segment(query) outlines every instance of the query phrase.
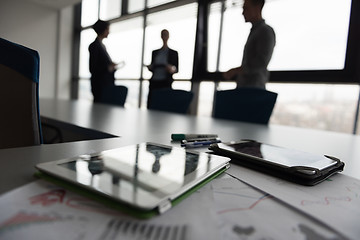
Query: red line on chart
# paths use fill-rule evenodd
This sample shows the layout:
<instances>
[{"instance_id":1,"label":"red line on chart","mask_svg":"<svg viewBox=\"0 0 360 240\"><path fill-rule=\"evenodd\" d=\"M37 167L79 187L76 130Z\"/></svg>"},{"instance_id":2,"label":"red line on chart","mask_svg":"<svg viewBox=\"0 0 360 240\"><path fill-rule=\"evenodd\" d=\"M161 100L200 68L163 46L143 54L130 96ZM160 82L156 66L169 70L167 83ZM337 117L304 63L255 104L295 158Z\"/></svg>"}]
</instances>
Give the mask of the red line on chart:
<instances>
[{"instance_id":1,"label":"red line on chart","mask_svg":"<svg viewBox=\"0 0 360 240\"><path fill-rule=\"evenodd\" d=\"M104 207L104 205L90 199L83 197L66 197L67 193L65 189L55 189L29 198L30 203L33 205L42 205L43 207L47 207L56 204L63 204L68 207L82 210L87 211L98 212L116 216L121 215L118 211L114 211L114 210L110 208Z\"/></svg>"},{"instance_id":2,"label":"red line on chart","mask_svg":"<svg viewBox=\"0 0 360 240\"><path fill-rule=\"evenodd\" d=\"M34 196L29 199L31 204L33 205L38 204L40 204L45 207L48 206L52 205L56 203L62 203L64 199L66 192L66 191L62 189L58 189L56 190L52 190L48 192Z\"/></svg>"},{"instance_id":3,"label":"red line on chart","mask_svg":"<svg viewBox=\"0 0 360 240\"><path fill-rule=\"evenodd\" d=\"M236 208L226 209L216 212L219 214L227 213L230 212L239 211L250 210L252 209L258 204L262 201L264 200L271 199L274 197L268 194L265 194L252 204L248 207L240 208Z\"/></svg>"},{"instance_id":4,"label":"red line on chart","mask_svg":"<svg viewBox=\"0 0 360 240\"><path fill-rule=\"evenodd\" d=\"M3 230L8 228L20 226L33 223L38 223L54 221L61 220L60 218L56 217L52 217L47 215L29 214L21 212L20 212L4 222L0 224L0 232Z\"/></svg>"},{"instance_id":5,"label":"red line on chart","mask_svg":"<svg viewBox=\"0 0 360 240\"><path fill-rule=\"evenodd\" d=\"M111 208L109 208L104 205L100 203L98 203L90 199L85 198L81 197L74 197L69 199L68 199L65 204L69 207L81 210L95 212L104 213L106 214L118 216L118 215L122 216L124 214Z\"/></svg>"},{"instance_id":6,"label":"red line on chart","mask_svg":"<svg viewBox=\"0 0 360 240\"><path fill-rule=\"evenodd\" d=\"M324 197L324 200L322 201L303 200L302 199L301 203L302 206L315 205L313 204L322 205L330 205L331 203L331 202L335 201L350 202L352 199L349 197L343 197L339 198L333 197Z\"/></svg>"}]
</instances>

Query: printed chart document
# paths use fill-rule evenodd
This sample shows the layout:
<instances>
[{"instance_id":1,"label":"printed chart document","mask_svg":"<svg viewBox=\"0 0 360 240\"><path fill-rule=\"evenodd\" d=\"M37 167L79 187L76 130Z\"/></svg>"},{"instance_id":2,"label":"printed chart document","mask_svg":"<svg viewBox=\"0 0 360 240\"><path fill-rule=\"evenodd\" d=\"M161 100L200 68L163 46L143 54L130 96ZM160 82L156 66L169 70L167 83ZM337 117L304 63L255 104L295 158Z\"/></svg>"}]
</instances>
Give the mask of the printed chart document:
<instances>
[{"instance_id":1,"label":"printed chart document","mask_svg":"<svg viewBox=\"0 0 360 240\"><path fill-rule=\"evenodd\" d=\"M201 239L205 232L207 239L219 239L216 228L216 222L212 220L212 215L210 209L211 202L207 200L212 198L209 192L196 192L164 214L148 220L141 220L130 217L77 194L42 180L39 180L0 196L0 239L5 240L12 239L16 240L23 239L36 239L40 240L59 239L78 240L82 239L99 240L122 239L157 239L172 240ZM194 203L201 201L202 205ZM203 219L210 219L204 222Z\"/></svg>"},{"instance_id":2,"label":"printed chart document","mask_svg":"<svg viewBox=\"0 0 360 240\"><path fill-rule=\"evenodd\" d=\"M345 238L358 239L360 235L360 180L341 174L334 175L330 179L312 187L303 186L289 182L242 167L238 166L232 166L227 172L245 182L259 189L267 190L266 192L297 209L322 222L335 230Z\"/></svg>"},{"instance_id":3,"label":"printed chart document","mask_svg":"<svg viewBox=\"0 0 360 240\"><path fill-rule=\"evenodd\" d=\"M42 180L31 183L0 196L0 239L4 240L33 239L41 240L58 239L79 240L83 239L98 240L123 239L152 239L175 240L221 239L226 240L239 239L254 240L263 239L294 240L343 239L330 228L289 207L267 193L257 190L241 181L224 174L210 182L164 214L147 220L140 220L130 217L70 191Z\"/></svg>"},{"instance_id":4,"label":"printed chart document","mask_svg":"<svg viewBox=\"0 0 360 240\"><path fill-rule=\"evenodd\" d=\"M304 214L291 208L287 207L281 202L269 194L262 191L256 190L252 187L236 179L230 177L223 179L216 179L212 182L211 187L214 198L214 208L216 212L216 218L218 221L218 226L222 239L284 239L301 240L305 239L309 240L330 239L343 239L331 229L316 221Z\"/></svg>"}]
</instances>

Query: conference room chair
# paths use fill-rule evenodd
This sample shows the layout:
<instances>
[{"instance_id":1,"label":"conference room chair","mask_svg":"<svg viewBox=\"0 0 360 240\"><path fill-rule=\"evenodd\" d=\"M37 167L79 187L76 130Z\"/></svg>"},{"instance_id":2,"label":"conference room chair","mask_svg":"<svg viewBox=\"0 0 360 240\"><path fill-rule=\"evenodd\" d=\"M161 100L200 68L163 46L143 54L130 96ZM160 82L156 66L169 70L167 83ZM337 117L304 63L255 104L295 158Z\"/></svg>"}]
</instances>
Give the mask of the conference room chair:
<instances>
[{"instance_id":1,"label":"conference room chair","mask_svg":"<svg viewBox=\"0 0 360 240\"><path fill-rule=\"evenodd\" d=\"M102 92L102 96L99 102L107 104L117 105L120 106L124 106L128 92L128 88L124 86L111 86L104 88Z\"/></svg>"},{"instance_id":2,"label":"conference room chair","mask_svg":"<svg viewBox=\"0 0 360 240\"><path fill-rule=\"evenodd\" d=\"M156 90L153 90L152 93L151 97L151 101L149 104L148 109L155 110L165 111L169 112L186 114L188 110L191 102L193 98L193 94L194 93L183 90L165 89L160 89Z\"/></svg>"},{"instance_id":3,"label":"conference room chair","mask_svg":"<svg viewBox=\"0 0 360 240\"><path fill-rule=\"evenodd\" d=\"M230 90L217 91L215 95L213 111L213 117L218 118L263 124L268 124L270 118L277 99L278 94L264 89L256 88L238 88Z\"/></svg>"},{"instance_id":4,"label":"conference room chair","mask_svg":"<svg viewBox=\"0 0 360 240\"><path fill-rule=\"evenodd\" d=\"M0 122L0 148L8 148L30 146L42 144L42 135L39 108L39 62L40 60L38 52L27 47L8 41L0 37L0 79L1 83L0 94L0 109L1 113Z\"/></svg>"},{"instance_id":5,"label":"conference room chair","mask_svg":"<svg viewBox=\"0 0 360 240\"><path fill-rule=\"evenodd\" d=\"M43 141L43 144L48 144L63 143L64 141L63 133L62 129L55 125L47 122L49 120L46 118L40 117L41 121L41 125Z\"/></svg>"}]
</instances>

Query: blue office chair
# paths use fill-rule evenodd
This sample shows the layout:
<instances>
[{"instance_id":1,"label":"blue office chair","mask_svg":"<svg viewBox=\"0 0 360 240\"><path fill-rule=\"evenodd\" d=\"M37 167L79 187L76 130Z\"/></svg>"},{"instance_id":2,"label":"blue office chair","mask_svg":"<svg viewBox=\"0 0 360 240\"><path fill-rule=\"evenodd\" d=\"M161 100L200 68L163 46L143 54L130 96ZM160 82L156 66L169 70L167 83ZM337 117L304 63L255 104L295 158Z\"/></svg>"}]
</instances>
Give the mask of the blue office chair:
<instances>
[{"instance_id":1,"label":"blue office chair","mask_svg":"<svg viewBox=\"0 0 360 240\"><path fill-rule=\"evenodd\" d=\"M120 106L124 106L126 99L128 91L128 88L124 86L110 86L103 88L100 101L98 102L102 103L116 105Z\"/></svg>"},{"instance_id":2,"label":"blue office chair","mask_svg":"<svg viewBox=\"0 0 360 240\"><path fill-rule=\"evenodd\" d=\"M1 113L0 122L0 148L6 148L38 145L42 143L42 135L39 108L39 56L38 52L23 46L11 42L4 39L0 38L0 79L1 83L0 94L0 109Z\"/></svg>"},{"instance_id":3,"label":"blue office chair","mask_svg":"<svg viewBox=\"0 0 360 240\"><path fill-rule=\"evenodd\" d=\"M151 100L148 107L149 109L156 110L171 112L177 113L181 113L185 114L188 110L191 102L193 98L193 93L187 91L181 90L167 89L162 89L152 90Z\"/></svg>"},{"instance_id":4,"label":"blue office chair","mask_svg":"<svg viewBox=\"0 0 360 240\"><path fill-rule=\"evenodd\" d=\"M278 94L264 89L256 88L237 88L237 89L221 91L217 91L215 95L213 113L213 117L218 118L248 122L263 124L268 124L270 118L275 104L277 99Z\"/></svg>"}]
</instances>

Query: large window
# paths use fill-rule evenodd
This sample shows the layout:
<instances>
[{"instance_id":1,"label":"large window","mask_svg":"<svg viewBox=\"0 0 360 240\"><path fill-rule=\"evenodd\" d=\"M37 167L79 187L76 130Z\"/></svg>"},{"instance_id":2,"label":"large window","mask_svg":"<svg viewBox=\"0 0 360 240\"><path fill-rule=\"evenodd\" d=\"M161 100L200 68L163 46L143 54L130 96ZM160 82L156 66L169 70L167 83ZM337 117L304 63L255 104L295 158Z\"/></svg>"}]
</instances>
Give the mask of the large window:
<instances>
[{"instance_id":1,"label":"large window","mask_svg":"<svg viewBox=\"0 0 360 240\"><path fill-rule=\"evenodd\" d=\"M84 27L89 26L95 23L98 19L99 5L99 1L89 0L82 0L82 7L81 22L81 26Z\"/></svg>"},{"instance_id":2,"label":"large window","mask_svg":"<svg viewBox=\"0 0 360 240\"><path fill-rule=\"evenodd\" d=\"M351 0L270 0L266 2L263 11L263 16L267 23L272 26L276 34L276 44L272 59L269 65L269 70L277 71L298 70L334 70L343 69L345 61L350 14L351 4ZM225 71L233 67L241 65L243 47L246 41L251 27L251 23L245 23L242 13L242 7L243 1L239 0L229 0L224 2L225 5L223 13L221 2L211 3L209 19L209 43L211 46L208 51L208 70L212 71L216 70ZM220 25L219 27L222 12L223 16L221 39L221 43L218 49ZM217 63L217 59L219 59L219 69L216 69ZM220 57L218 57L216 50L219 50Z\"/></svg>"},{"instance_id":3,"label":"large window","mask_svg":"<svg viewBox=\"0 0 360 240\"><path fill-rule=\"evenodd\" d=\"M142 11L144 9L145 5L145 0L132 0L128 2L128 12L130 13L139 12L137 11Z\"/></svg>"},{"instance_id":4,"label":"large window","mask_svg":"<svg viewBox=\"0 0 360 240\"><path fill-rule=\"evenodd\" d=\"M194 48L196 28L196 22L197 4L189 4L184 6L178 7L168 10L162 11L157 13L149 14L147 18L147 22L145 42L145 64L150 64L151 60L151 52L156 49L160 48L162 45L162 41L160 37L160 33L162 29L168 29L170 36L168 43L169 47L177 51L179 55L179 72L173 76L176 79L192 79L192 72L194 53ZM151 73L146 70L143 75L147 79L151 77Z\"/></svg>"},{"instance_id":5,"label":"large window","mask_svg":"<svg viewBox=\"0 0 360 240\"><path fill-rule=\"evenodd\" d=\"M193 3L163 11L150 14L147 17L147 25L145 35L144 70L144 78L148 80L151 76L151 73L145 66L151 63L151 54L153 50L158 49L162 46L161 34L161 30L166 29L169 31L169 39L168 43L169 47L177 51L179 58L179 72L173 75L174 79L187 79L190 81L184 82L184 81L173 84L173 88L188 90L191 89L190 79L192 78L192 72L194 53L194 47L196 31L196 22L197 4ZM142 106L145 107L148 93L148 81L143 81L143 87Z\"/></svg>"},{"instance_id":6,"label":"large window","mask_svg":"<svg viewBox=\"0 0 360 240\"><path fill-rule=\"evenodd\" d=\"M307 128L311 128L348 133L352 133L354 128L354 120L356 116L356 106L360 90L359 86L353 85L314 84L290 84L270 83L266 86L268 90L278 93L278 98L272 115L270 121L271 124L287 125ZM201 84L199 98L199 106L201 106L197 114L201 116L211 116L212 112L213 95L208 93L216 90L224 90L233 89L237 86L235 82L222 82L216 87L214 82L204 81ZM357 133L359 134L359 125Z\"/></svg>"},{"instance_id":7,"label":"large window","mask_svg":"<svg viewBox=\"0 0 360 240\"><path fill-rule=\"evenodd\" d=\"M129 87L125 107L146 107L149 82L151 75L146 66L150 64L152 51L162 46L160 35L162 28L170 31L169 47L179 52L179 72L173 76L175 81L171 87L191 91L194 63L194 59L200 62L201 70L197 77L200 81L197 103L197 115L211 117L214 91L236 88L235 82L223 82L220 73L241 65L243 49L251 29L251 23L245 23L242 13L243 0L216 0L212 1L180 0L82 0L79 67L79 97L91 100L88 46L97 36L90 26L99 19L111 21L109 37L103 41L114 62L126 62L116 73L116 84ZM355 26L360 22L359 17L349 15L352 12L358 12L360 4L351 0L267 0L263 10L263 17L276 32L276 44L272 59L268 67L271 72L271 82L267 84L267 89L278 93L278 98L270 123L281 124L352 133L360 89L356 81L360 81L354 72L359 51L358 42L360 31ZM209 14L203 18L201 14L204 5ZM343 82L348 83L333 85L329 82ZM307 84L297 84L302 82Z\"/></svg>"},{"instance_id":8,"label":"large window","mask_svg":"<svg viewBox=\"0 0 360 240\"><path fill-rule=\"evenodd\" d=\"M100 19L105 20L109 20L120 16L121 14L121 0L104 0L100 1Z\"/></svg>"},{"instance_id":9,"label":"large window","mask_svg":"<svg viewBox=\"0 0 360 240\"><path fill-rule=\"evenodd\" d=\"M110 28L110 33L107 39L102 40L113 62L120 63L120 68L116 72L115 76L117 85L123 85L128 87L128 94L125 107L146 107L149 81L147 80L151 78L151 72L147 69L146 65L150 64L152 51L162 46L162 41L160 37L160 33L162 29L166 29L170 31L169 47L177 51L179 55L179 72L174 75L174 80L179 79L180 81L173 84L173 88L191 90L191 83L194 54L194 49L196 32L197 14L197 3L191 3L191 1L187 1L182 4L177 3L170 4L175 1L163 0L157 0L147 1L147 6L151 11L144 12L145 0L129 1L126 2L127 10L122 9L124 0L102 0L98 1L84 0L82 3L82 14L81 25L84 29L80 33L79 78L79 98L92 99L90 83L89 60L88 46L97 37L91 26L99 19L111 21ZM165 8L157 9L162 4L168 5ZM124 12L129 14L123 18L121 14ZM137 13L142 11L141 16Z\"/></svg>"},{"instance_id":10,"label":"large window","mask_svg":"<svg viewBox=\"0 0 360 240\"><path fill-rule=\"evenodd\" d=\"M314 84L274 84L268 84L268 89L278 93L278 99L271 119L271 123L286 125L293 125L301 127L335 131L350 133L353 131L357 100L359 96L359 86L353 85Z\"/></svg>"},{"instance_id":11,"label":"large window","mask_svg":"<svg viewBox=\"0 0 360 240\"><path fill-rule=\"evenodd\" d=\"M350 14L351 0L280 0L269 2L264 10L264 15L270 25L274 26L277 37L277 43L273 58L269 68L271 70L321 70L344 69Z\"/></svg>"},{"instance_id":12,"label":"large window","mask_svg":"<svg viewBox=\"0 0 360 240\"><path fill-rule=\"evenodd\" d=\"M132 18L132 19L111 24L110 29L110 33L108 39L105 39L104 42L113 61L120 64L120 69L116 71L115 77L118 79L138 79L140 78L142 62L141 58L142 56L142 51L143 29L142 27L143 23L143 17Z\"/></svg>"},{"instance_id":13,"label":"large window","mask_svg":"<svg viewBox=\"0 0 360 240\"><path fill-rule=\"evenodd\" d=\"M96 33L91 29L86 29L81 32L80 39L80 47L79 66L79 74L80 78L90 78L89 63L89 53L88 48L90 44L94 41L96 37Z\"/></svg>"},{"instance_id":14,"label":"large window","mask_svg":"<svg viewBox=\"0 0 360 240\"><path fill-rule=\"evenodd\" d=\"M272 26L276 34L276 44L272 59L268 67L273 81L284 82L315 82L319 84L292 84L268 83L266 88L279 94L277 102L270 123L289 125L352 133L356 114L356 106L360 91L354 71L355 60L354 55L360 50L356 47L359 37L359 31L353 28L359 24L359 18L352 16L352 28L350 23L350 12L360 8L350 0L267 0L263 10L263 16L267 23ZM222 72L241 65L244 46L251 28L251 23L245 23L242 13L243 0L227 0L223 1L214 1L209 5L208 30L207 68L208 72ZM201 82L200 86L198 115L210 116L212 112L213 94L207 93L219 90L232 89L236 87L235 82L221 82L220 74L213 74L215 80L220 80L219 84L210 81ZM343 81L350 84L326 84L330 82L338 83ZM351 38L348 32L352 29Z\"/></svg>"},{"instance_id":15,"label":"large window","mask_svg":"<svg viewBox=\"0 0 360 240\"><path fill-rule=\"evenodd\" d=\"M171 2L176 0L147 0L147 7L152 8L150 7L154 7L165 3Z\"/></svg>"}]
</instances>

